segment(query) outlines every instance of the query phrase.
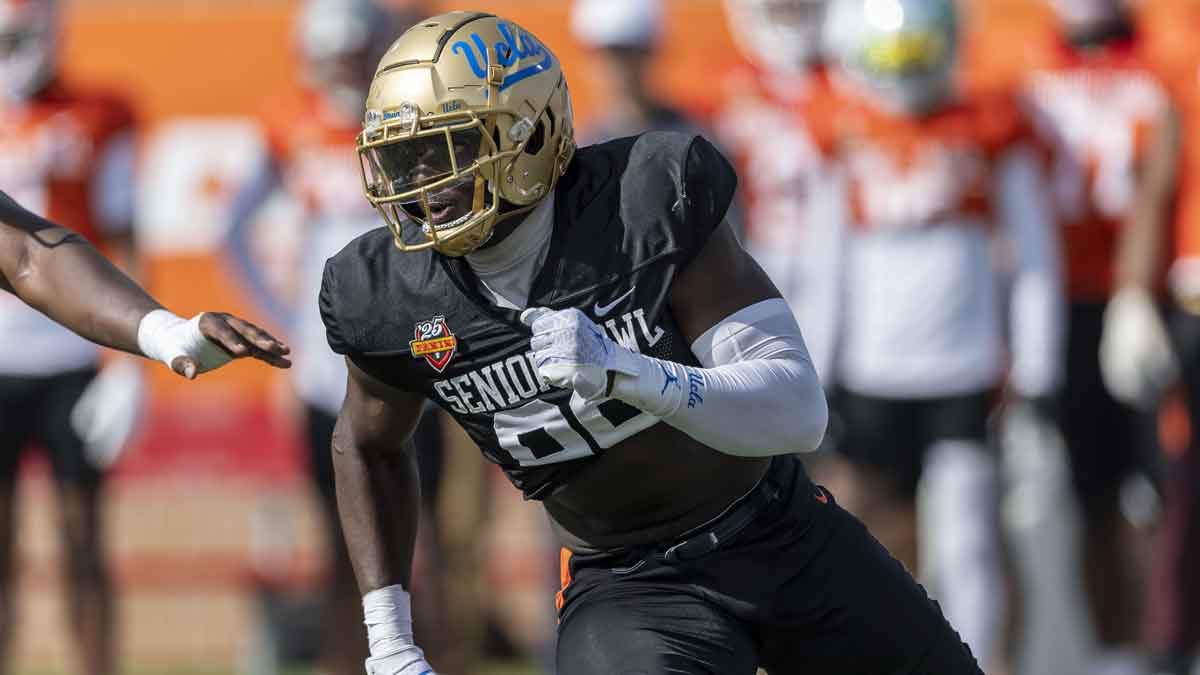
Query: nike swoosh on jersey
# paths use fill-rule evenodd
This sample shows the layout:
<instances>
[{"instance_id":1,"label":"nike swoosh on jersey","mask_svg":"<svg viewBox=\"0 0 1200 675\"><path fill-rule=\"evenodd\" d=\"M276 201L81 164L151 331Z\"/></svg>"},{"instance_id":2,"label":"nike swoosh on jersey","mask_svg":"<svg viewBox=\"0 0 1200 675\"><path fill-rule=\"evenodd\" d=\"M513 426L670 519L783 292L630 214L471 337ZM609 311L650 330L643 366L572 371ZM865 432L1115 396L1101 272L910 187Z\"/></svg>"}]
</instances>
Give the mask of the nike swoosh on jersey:
<instances>
[{"instance_id":1,"label":"nike swoosh on jersey","mask_svg":"<svg viewBox=\"0 0 1200 675\"><path fill-rule=\"evenodd\" d=\"M614 301L608 304L604 305L597 303L594 306L594 313L597 318L602 318L611 312L619 304L633 294L636 289L636 285L635 285Z\"/></svg>"}]
</instances>

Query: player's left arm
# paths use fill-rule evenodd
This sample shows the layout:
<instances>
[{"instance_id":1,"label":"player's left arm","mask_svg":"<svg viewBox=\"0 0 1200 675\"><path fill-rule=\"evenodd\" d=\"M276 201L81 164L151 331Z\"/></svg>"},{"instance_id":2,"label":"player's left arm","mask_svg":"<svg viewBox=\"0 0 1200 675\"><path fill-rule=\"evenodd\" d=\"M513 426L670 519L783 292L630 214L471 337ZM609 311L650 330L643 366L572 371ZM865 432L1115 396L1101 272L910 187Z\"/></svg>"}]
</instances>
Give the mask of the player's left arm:
<instances>
[{"instance_id":1,"label":"player's left arm","mask_svg":"<svg viewBox=\"0 0 1200 675\"><path fill-rule=\"evenodd\" d=\"M722 222L671 287L670 308L703 368L674 366L688 380L676 409L664 419L681 430L723 452L747 457L815 450L822 441L828 420L827 401L794 313L766 273L742 247L728 222ZM627 390L634 401L653 393L618 374L613 391Z\"/></svg>"},{"instance_id":2,"label":"player's left arm","mask_svg":"<svg viewBox=\"0 0 1200 675\"><path fill-rule=\"evenodd\" d=\"M521 318L533 328L531 344L541 376L552 385L572 388L588 400L611 396L659 418L713 449L732 455L754 457L815 450L823 438L828 416L826 399L794 315L770 279L740 245L726 218L738 182L733 168L713 145L700 137L691 137L684 150L680 137L661 139L663 147L682 150L674 161L655 160L662 170L648 173L644 185L648 194L673 204L663 233L675 243L678 272L671 282L669 308L702 367L694 367L634 353L610 339L580 310L553 311L542 308L527 310Z\"/></svg>"},{"instance_id":3,"label":"player's left arm","mask_svg":"<svg viewBox=\"0 0 1200 675\"><path fill-rule=\"evenodd\" d=\"M1114 267L1114 292L1106 309L1100 351L1101 370L1107 387L1115 397L1131 405L1142 407L1153 406L1179 370L1156 297L1177 186L1181 130L1178 110L1167 106L1154 129L1154 134L1137 171L1138 179L1133 205L1120 234Z\"/></svg>"},{"instance_id":4,"label":"player's left arm","mask_svg":"<svg viewBox=\"0 0 1200 675\"><path fill-rule=\"evenodd\" d=\"M176 372L191 379L199 373L219 367L233 358L252 357L278 367L288 367L287 347L251 323L229 314L206 312L188 321L172 314L102 255L82 236L25 210L5 193L0 192L0 286L56 321L84 337L99 344L164 362Z\"/></svg>"},{"instance_id":5,"label":"player's left arm","mask_svg":"<svg viewBox=\"0 0 1200 675\"><path fill-rule=\"evenodd\" d=\"M823 438L828 416L826 400L794 315L769 278L739 244L729 224L722 222L672 285L669 307L702 367L693 367L634 353L604 336L591 320L579 310L552 311L542 308L527 310L522 316L535 333L531 343L541 376L553 385L571 388L589 400L611 396L646 411L718 451L737 456L756 457L815 450Z\"/></svg>"}]
</instances>

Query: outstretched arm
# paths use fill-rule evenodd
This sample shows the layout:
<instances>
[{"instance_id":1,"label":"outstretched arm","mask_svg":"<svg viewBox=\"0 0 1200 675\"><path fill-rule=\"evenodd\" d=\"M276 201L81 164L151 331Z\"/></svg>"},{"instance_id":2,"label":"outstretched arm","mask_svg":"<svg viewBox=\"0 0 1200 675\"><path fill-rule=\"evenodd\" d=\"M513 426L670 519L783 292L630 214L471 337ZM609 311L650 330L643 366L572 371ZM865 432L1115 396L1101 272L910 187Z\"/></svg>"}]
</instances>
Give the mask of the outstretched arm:
<instances>
[{"instance_id":1,"label":"outstretched arm","mask_svg":"<svg viewBox=\"0 0 1200 675\"><path fill-rule=\"evenodd\" d=\"M418 675L432 672L413 639L410 597L406 589L411 586L411 568L420 508L420 490L415 456L410 438L422 413L423 397L393 389L368 375L347 358L349 372L347 394L336 424L332 447L339 513L348 549L363 598L364 612L371 654L367 662L368 675Z\"/></svg>"},{"instance_id":2,"label":"outstretched arm","mask_svg":"<svg viewBox=\"0 0 1200 675\"><path fill-rule=\"evenodd\" d=\"M189 377L219 366L230 359L250 356L279 367L286 367L288 348L260 329L234 316L207 312L189 322L175 317L104 257L80 235L33 214L0 191L0 286L21 298L26 303L84 337L105 346L163 361L179 374Z\"/></svg>"}]
</instances>

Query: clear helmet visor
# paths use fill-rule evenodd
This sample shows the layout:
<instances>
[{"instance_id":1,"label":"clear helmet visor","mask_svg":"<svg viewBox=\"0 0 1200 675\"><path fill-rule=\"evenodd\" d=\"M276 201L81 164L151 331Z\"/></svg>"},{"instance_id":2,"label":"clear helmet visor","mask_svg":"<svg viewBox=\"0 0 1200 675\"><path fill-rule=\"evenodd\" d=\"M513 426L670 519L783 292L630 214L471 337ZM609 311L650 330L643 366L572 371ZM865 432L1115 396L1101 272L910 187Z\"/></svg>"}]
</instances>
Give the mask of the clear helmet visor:
<instances>
[{"instance_id":1,"label":"clear helmet visor","mask_svg":"<svg viewBox=\"0 0 1200 675\"><path fill-rule=\"evenodd\" d=\"M926 113L937 107L953 94L955 73L956 49L953 38L934 31L898 32L879 37L865 44L854 67L858 72L858 77L880 105L891 112L914 114Z\"/></svg>"}]
</instances>

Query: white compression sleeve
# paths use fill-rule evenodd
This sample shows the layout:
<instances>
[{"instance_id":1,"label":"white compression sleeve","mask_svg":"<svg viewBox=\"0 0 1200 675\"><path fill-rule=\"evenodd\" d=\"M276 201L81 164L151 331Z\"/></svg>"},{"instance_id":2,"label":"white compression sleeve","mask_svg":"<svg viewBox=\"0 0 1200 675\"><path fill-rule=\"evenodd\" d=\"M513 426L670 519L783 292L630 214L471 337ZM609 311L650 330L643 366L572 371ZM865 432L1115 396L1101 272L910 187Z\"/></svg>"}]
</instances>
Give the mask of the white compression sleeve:
<instances>
[{"instance_id":1,"label":"white compression sleeve","mask_svg":"<svg viewBox=\"0 0 1200 675\"><path fill-rule=\"evenodd\" d=\"M636 374L615 373L612 396L660 418L699 441L729 455L758 457L814 450L821 443L828 418L827 404L797 323L787 303L780 298L753 304L726 318L696 340L691 348L704 367L700 369L641 355L631 355Z\"/></svg>"}]
</instances>

